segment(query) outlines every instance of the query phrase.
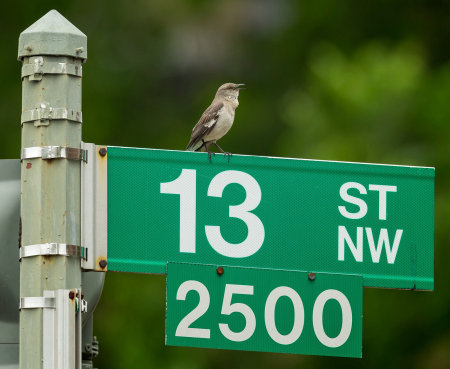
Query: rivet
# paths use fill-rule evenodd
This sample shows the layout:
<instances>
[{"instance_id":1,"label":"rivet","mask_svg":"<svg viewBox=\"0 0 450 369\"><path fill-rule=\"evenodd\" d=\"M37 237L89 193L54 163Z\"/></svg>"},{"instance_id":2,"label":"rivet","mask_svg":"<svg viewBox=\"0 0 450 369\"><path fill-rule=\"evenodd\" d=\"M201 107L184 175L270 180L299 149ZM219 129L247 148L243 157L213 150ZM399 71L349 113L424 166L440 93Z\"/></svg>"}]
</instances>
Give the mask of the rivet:
<instances>
[{"instance_id":1,"label":"rivet","mask_svg":"<svg viewBox=\"0 0 450 369\"><path fill-rule=\"evenodd\" d=\"M308 279L311 281L314 281L316 277L316 274L312 272L311 271L308 275Z\"/></svg>"},{"instance_id":2,"label":"rivet","mask_svg":"<svg viewBox=\"0 0 450 369\"><path fill-rule=\"evenodd\" d=\"M217 274L220 276L224 274L224 268L222 267L218 267L216 270Z\"/></svg>"},{"instance_id":3,"label":"rivet","mask_svg":"<svg viewBox=\"0 0 450 369\"><path fill-rule=\"evenodd\" d=\"M107 149L102 147L102 148L99 149L99 153L103 158L107 153Z\"/></svg>"},{"instance_id":4,"label":"rivet","mask_svg":"<svg viewBox=\"0 0 450 369\"><path fill-rule=\"evenodd\" d=\"M102 269L106 268L107 264L107 261L104 259L103 259L99 261L99 265Z\"/></svg>"}]
</instances>

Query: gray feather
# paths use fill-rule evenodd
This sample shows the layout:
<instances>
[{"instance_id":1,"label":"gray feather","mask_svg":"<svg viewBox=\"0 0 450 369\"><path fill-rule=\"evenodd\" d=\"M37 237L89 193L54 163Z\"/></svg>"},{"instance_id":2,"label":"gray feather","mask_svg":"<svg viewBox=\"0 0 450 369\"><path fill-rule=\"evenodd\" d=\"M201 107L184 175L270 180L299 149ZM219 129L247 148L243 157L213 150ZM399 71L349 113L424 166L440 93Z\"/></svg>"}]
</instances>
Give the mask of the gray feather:
<instances>
[{"instance_id":1,"label":"gray feather","mask_svg":"<svg viewBox=\"0 0 450 369\"><path fill-rule=\"evenodd\" d=\"M205 110L205 111L193 129L189 143L186 150L190 151L194 151L201 147L203 143L202 140L208 133L212 131L219 117L219 112L224 106L223 102L214 102Z\"/></svg>"}]
</instances>

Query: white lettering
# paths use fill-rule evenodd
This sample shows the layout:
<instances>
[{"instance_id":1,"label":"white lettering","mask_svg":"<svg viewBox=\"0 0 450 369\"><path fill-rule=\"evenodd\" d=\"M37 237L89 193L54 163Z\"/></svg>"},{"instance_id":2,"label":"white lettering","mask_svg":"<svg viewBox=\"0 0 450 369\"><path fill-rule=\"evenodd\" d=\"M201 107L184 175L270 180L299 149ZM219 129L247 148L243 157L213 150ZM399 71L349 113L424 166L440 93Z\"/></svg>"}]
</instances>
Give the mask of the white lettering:
<instances>
[{"instance_id":1,"label":"white lettering","mask_svg":"<svg viewBox=\"0 0 450 369\"><path fill-rule=\"evenodd\" d=\"M340 195L343 200L347 202L355 205L359 207L359 211L355 213L352 213L347 210L345 206L340 206L338 207L341 214L345 217L349 219L358 219L362 218L366 215L367 211L367 205L365 201L359 198L352 196L348 194L348 190L351 188L357 189L361 194L368 194L364 186L356 182L347 182L342 185L340 189Z\"/></svg>"},{"instance_id":2,"label":"white lettering","mask_svg":"<svg viewBox=\"0 0 450 369\"><path fill-rule=\"evenodd\" d=\"M354 257L357 262L363 262L363 227L357 227L357 238L356 247L347 231L345 226L339 226L338 237L338 260L344 261L344 254L345 242L347 242L348 246Z\"/></svg>"},{"instance_id":3,"label":"white lettering","mask_svg":"<svg viewBox=\"0 0 450 369\"><path fill-rule=\"evenodd\" d=\"M207 196L218 197L222 197L223 190L230 184L236 183L242 186L246 192L246 197L243 203L229 206L229 216L240 219L246 223L248 230L247 238L243 241L235 244L227 242L222 236L220 226L207 225L205 228L206 235L209 242L213 249L222 255L234 258L242 258L250 256L256 253L260 248L264 242L265 234L264 226L261 220L255 214L251 213L259 204L261 200L261 189L257 181L250 175L241 171L228 170L218 174L212 179L208 188Z\"/></svg>"},{"instance_id":4,"label":"white lettering","mask_svg":"<svg viewBox=\"0 0 450 369\"><path fill-rule=\"evenodd\" d=\"M350 303L343 293L334 289L329 289L322 292L317 298L314 304L313 313L313 327L317 338L325 346L334 348L342 346L348 339L351 333L352 325L352 312ZM342 313L342 323L341 330L337 337L333 338L330 337L325 333L323 325L323 312L326 302L332 299L336 300L340 305Z\"/></svg>"},{"instance_id":5,"label":"white lettering","mask_svg":"<svg viewBox=\"0 0 450 369\"><path fill-rule=\"evenodd\" d=\"M378 191L379 193L379 219L382 220L386 220L387 207L387 203L386 196L387 192L397 192L397 186L379 185L369 184L369 190L374 191Z\"/></svg>"},{"instance_id":6,"label":"white lettering","mask_svg":"<svg viewBox=\"0 0 450 369\"><path fill-rule=\"evenodd\" d=\"M397 230L395 235L393 244L391 250L387 229L383 228L380 231L380 233L376 247L375 244L371 228L366 228L366 232L373 263L378 263L380 259L381 252L384 244L386 249L387 259L388 263L392 264L395 262L396 256L403 231L402 229Z\"/></svg>"}]
</instances>

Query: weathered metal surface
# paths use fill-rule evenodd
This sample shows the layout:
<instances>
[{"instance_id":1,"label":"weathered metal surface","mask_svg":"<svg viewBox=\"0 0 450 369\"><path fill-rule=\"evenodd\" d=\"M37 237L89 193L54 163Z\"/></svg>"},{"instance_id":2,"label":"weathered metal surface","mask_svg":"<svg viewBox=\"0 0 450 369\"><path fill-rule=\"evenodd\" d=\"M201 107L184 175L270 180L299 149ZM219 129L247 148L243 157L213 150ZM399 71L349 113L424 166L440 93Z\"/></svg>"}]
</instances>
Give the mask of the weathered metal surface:
<instances>
[{"instance_id":1,"label":"weathered metal surface","mask_svg":"<svg viewBox=\"0 0 450 369\"><path fill-rule=\"evenodd\" d=\"M45 243L43 244L38 244L22 246L19 253L20 258L36 256L41 255L51 255L72 256L77 257L86 258L86 248L76 245L70 245L58 243Z\"/></svg>"},{"instance_id":2,"label":"weathered metal surface","mask_svg":"<svg viewBox=\"0 0 450 369\"><path fill-rule=\"evenodd\" d=\"M87 57L87 37L78 29L59 13L55 10L52 10L37 21L21 33L19 41L18 55L19 59L29 56L40 55L58 55L69 56L85 60Z\"/></svg>"},{"instance_id":3,"label":"weathered metal surface","mask_svg":"<svg viewBox=\"0 0 450 369\"><path fill-rule=\"evenodd\" d=\"M32 309L49 308L51 309L55 308L55 298L53 297L36 296L32 296L30 297L21 297L20 300L19 308L20 310L25 309Z\"/></svg>"},{"instance_id":4,"label":"weathered metal surface","mask_svg":"<svg viewBox=\"0 0 450 369\"><path fill-rule=\"evenodd\" d=\"M49 104L45 102L41 102L39 107L34 108L30 110L27 110L22 113L21 120L22 123L38 121L63 120L69 120L75 122L82 123L82 115L81 111L77 111L72 109L68 109L64 107L60 108L52 108Z\"/></svg>"},{"instance_id":5,"label":"weathered metal surface","mask_svg":"<svg viewBox=\"0 0 450 369\"><path fill-rule=\"evenodd\" d=\"M61 159L80 160L87 161L87 151L82 149L60 146L40 146L36 147L28 147L21 150L21 159L27 159L40 158L49 160L54 159Z\"/></svg>"},{"instance_id":6,"label":"weathered metal surface","mask_svg":"<svg viewBox=\"0 0 450 369\"><path fill-rule=\"evenodd\" d=\"M80 219L81 215L80 202L80 161L68 160L44 160L40 157L22 160L21 210L22 230L22 245L53 243L73 245L81 245ZM78 75L48 74L43 73L41 79L22 78L22 110L25 114L22 118L22 148L41 146L60 146L81 149L81 79ZM22 33L19 40L19 57L25 65L34 63L36 55L45 56L46 63L81 63L86 57L86 36L77 29L60 14L52 10ZM48 256L34 256L22 259L20 274L20 297L43 296L43 290L81 289L80 257ZM20 367L42 369L43 341L42 309L25 309L20 311Z\"/></svg>"},{"instance_id":7,"label":"weathered metal surface","mask_svg":"<svg viewBox=\"0 0 450 369\"><path fill-rule=\"evenodd\" d=\"M103 271L107 271L107 205L106 176L107 163L106 154L103 154L104 147L88 143L82 143L82 147L89 153L89 160L82 163L81 183L82 189L81 195L82 207L82 216L81 233L82 243L88 250L88 258L82 261L82 268L90 270Z\"/></svg>"},{"instance_id":8,"label":"weathered metal surface","mask_svg":"<svg viewBox=\"0 0 450 369\"><path fill-rule=\"evenodd\" d=\"M24 64L22 68L22 78L27 77L31 80L41 80L43 74L67 74L82 77L82 67L80 63L53 62L47 61L47 58L42 56L38 56L36 57L28 59L29 64Z\"/></svg>"}]
</instances>

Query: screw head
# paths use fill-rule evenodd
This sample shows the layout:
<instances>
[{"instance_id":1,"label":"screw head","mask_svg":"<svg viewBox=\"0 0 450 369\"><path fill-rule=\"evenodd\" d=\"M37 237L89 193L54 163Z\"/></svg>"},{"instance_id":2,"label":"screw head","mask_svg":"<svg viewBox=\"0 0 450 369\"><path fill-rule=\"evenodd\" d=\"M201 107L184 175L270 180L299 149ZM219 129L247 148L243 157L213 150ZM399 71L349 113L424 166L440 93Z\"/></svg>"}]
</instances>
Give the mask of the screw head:
<instances>
[{"instance_id":1,"label":"screw head","mask_svg":"<svg viewBox=\"0 0 450 369\"><path fill-rule=\"evenodd\" d=\"M99 149L99 153L103 158L107 153L107 149L102 147L102 148Z\"/></svg>"},{"instance_id":2,"label":"screw head","mask_svg":"<svg viewBox=\"0 0 450 369\"><path fill-rule=\"evenodd\" d=\"M224 274L224 268L222 267L218 267L216 270L217 274L220 276Z\"/></svg>"},{"instance_id":3,"label":"screw head","mask_svg":"<svg viewBox=\"0 0 450 369\"><path fill-rule=\"evenodd\" d=\"M107 261L104 259L103 259L99 261L99 265L102 269L106 268L107 264Z\"/></svg>"},{"instance_id":4,"label":"screw head","mask_svg":"<svg viewBox=\"0 0 450 369\"><path fill-rule=\"evenodd\" d=\"M311 271L308 275L308 279L311 281L314 281L316 278L316 274L312 272Z\"/></svg>"}]
</instances>

